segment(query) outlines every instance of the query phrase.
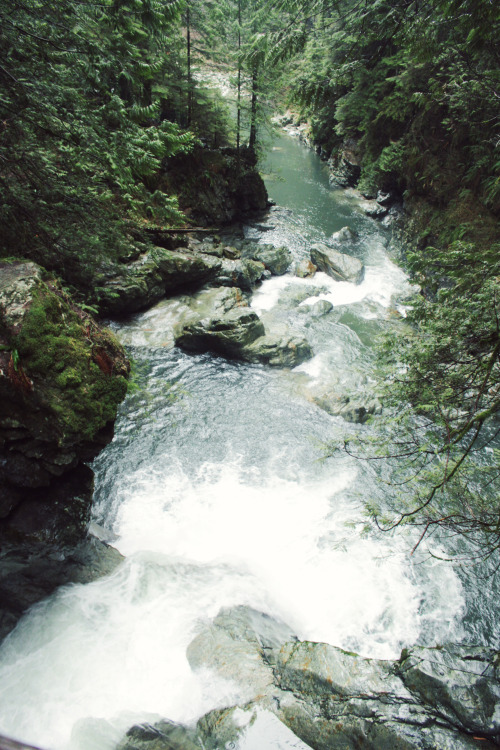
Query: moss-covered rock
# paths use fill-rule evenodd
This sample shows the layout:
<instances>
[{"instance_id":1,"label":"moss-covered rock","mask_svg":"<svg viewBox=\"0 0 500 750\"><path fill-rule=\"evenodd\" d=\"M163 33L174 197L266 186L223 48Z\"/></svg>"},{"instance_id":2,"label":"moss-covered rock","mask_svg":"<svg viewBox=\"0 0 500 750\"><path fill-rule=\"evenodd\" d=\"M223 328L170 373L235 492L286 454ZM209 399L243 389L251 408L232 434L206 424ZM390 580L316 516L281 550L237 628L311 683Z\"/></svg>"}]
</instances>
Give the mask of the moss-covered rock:
<instances>
[{"instance_id":1,"label":"moss-covered rock","mask_svg":"<svg viewBox=\"0 0 500 750\"><path fill-rule=\"evenodd\" d=\"M126 394L129 364L120 345L110 332L98 326L93 318L73 303L54 280L45 279L41 268L30 262L0 263L0 446L2 453L0 484L4 489L0 517L8 517L16 505L17 490L49 487L52 480L94 456L110 438L110 431L118 406Z\"/></svg>"},{"instance_id":2,"label":"moss-covered rock","mask_svg":"<svg viewBox=\"0 0 500 750\"><path fill-rule=\"evenodd\" d=\"M86 536L93 490L93 472L83 462L91 459L112 437L117 408L126 393L129 364L121 347L110 332L102 328L35 264L20 261L0 264L0 547L0 638L12 628L24 610L64 583L93 578L110 570L121 557L101 543L87 541Z\"/></svg>"}]
</instances>

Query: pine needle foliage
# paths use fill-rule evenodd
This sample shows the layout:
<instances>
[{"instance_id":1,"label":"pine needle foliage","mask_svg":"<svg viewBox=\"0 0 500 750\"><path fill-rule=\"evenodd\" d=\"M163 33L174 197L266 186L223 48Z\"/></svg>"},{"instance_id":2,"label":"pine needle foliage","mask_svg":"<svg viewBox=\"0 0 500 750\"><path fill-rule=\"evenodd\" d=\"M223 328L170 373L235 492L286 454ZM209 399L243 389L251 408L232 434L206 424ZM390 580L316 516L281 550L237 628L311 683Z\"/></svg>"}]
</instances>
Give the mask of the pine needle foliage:
<instances>
[{"instance_id":1,"label":"pine needle foliage","mask_svg":"<svg viewBox=\"0 0 500 750\"><path fill-rule=\"evenodd\" d=\"M0 0L0 78L1 83L0 166L0 220L2 231L0 254L29 257L70 276L72 267L81 269L127 252L131 241L128 232L131 223L147 220L169 225L183 219L174 199L155 190L155 176L166 157L190 148L194 137L162 117L162 100L152 92L155 82L168 83L172 64L169 58L170 41L178 36L179 0L104 0L98 3L63 0L51 4L36 0Z\"/></svg>"}]
</instances>

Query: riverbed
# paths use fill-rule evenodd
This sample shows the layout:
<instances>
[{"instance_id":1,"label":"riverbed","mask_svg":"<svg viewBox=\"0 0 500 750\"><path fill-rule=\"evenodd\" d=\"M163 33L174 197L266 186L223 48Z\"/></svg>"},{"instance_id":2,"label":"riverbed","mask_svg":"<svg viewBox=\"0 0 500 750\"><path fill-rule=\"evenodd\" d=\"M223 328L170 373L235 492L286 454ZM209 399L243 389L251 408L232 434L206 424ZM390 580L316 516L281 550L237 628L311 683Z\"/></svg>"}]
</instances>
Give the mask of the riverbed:
<instances>
[{"instance_id":1,"label":"riverbed","mask_svg":"<svg viewBox=\"0 0 500 750\"><path fill-rule=\"evenodd\" d=\"M420 551L410 555L415 540L410 531L388 536L366 528L365 503L374 498L383 504L387 489L373 464L356 461L340 452L324 460L324 446L357 431L376 431L376 422L357 426L320 409L314 395L325 389L372 398L379 377L374 357L376 339L394 319L404 320L404 302L411 285L389 250L391 227L365 215L358 195L330 187L326 167L313 152L286 135L276 139L266 166L268 192L276 204L267 217L245 228L246 237L291 248L294 260L287 275L266 280L253 294L252 307L275 324L285 323L311 343L315 357L291 371L229 361L208 354L190 355L172 346L178 303L174 298L113 327L134 359L136 386L121 407L114 440L95 461L96 485L93 517L126 559L112 575L90 584L68 586L27 614L0 649L0 731L51 750L111 750L131 724L165 718L190 723L212 708L246 700L246 685L223 680L209 671L192 672L185 651L200 629L224 607L248 605L288 624L300 639L323 641L370 657L395 658L404 646L466 640L493 643L497 627L494 583L490 581L478 597L465 573ZM360 285L334 281L322 273L303 280L293 274L312 242L325 241L346 225L359 236L351 250L367 267ZM332 304L330 312L318 316L310 311L320 299Z\"/></svg>"}]
</instances>

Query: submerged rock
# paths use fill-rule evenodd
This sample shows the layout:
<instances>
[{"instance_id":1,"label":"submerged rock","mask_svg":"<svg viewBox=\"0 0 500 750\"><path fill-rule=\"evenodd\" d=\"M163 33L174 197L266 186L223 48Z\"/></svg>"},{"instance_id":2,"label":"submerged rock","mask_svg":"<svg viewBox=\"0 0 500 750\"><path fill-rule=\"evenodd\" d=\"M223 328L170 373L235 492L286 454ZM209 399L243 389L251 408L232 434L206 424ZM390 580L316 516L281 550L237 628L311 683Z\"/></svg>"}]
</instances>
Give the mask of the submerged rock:
<instances>
[{"instance_id":1,"label":"submerged rock","mask_svg":"<svg viewBox=\"0 0 500 750\"><path fill-rule=\"evenodd\" d=\"M351 256L339 252L321 243L317 243L311 247L310 252L311 261L320 270L324 272L335 280L352 282L358 284L364 279L364 266L360 260Z\"/></svg>"}]
</instances>

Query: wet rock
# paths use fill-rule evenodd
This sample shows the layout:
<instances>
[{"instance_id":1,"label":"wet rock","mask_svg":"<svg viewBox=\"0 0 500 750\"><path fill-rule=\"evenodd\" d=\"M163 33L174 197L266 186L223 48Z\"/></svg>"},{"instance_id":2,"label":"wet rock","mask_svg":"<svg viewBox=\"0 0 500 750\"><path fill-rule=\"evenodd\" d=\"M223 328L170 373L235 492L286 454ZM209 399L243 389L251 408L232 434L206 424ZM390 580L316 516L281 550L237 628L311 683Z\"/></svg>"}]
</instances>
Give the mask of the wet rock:
<instances>
[{"instance_id":1,"label":"wet rock","mask_svg":"<svg viewBox=\"0 0 500 750\"><path fill-rule=\"evenodd\" d=\"M329 162L331 172L330 177L330 183L340 187L355 187L359 180L361 173L361 161L357 142L353 139L347 139L340 150Z\"/></svg>"},{"instance_id":2,"label":"wet rock","mask_svg":"<svg viewBox=\"0 0 500 750\"><path fill-rule=\"evenodd\" d=\"M354 230L347 226L345 226L338 231L332 234L330 238L330 241L337 244L342 244L354 241L358 239L358 233Z\"/></svg>"},{"instance_id":3,"label":"wet rock","mask_svg":"<svg viewBox=\"0 0 500 750\"><path fill-rule=\"evenodd\" d=\"M209 351L223 356L253 363L262 363L280 367L293 367L312 356L311 348L305 340L296 336L287 328L283 327L278 331L268 332L255 312L251 310L241 290L236 288L219 288L200 292L190 300L190 310L186 317L182 320L174 333L176 345L188 351L197 352Z\"/></svg>"},{"instance_id":4,"label":"wet rock","mask_svg":"<svg viewBox=\"0 0 500 750\"><path fill-rule=\"evenodd\" d=\"M494 738L500 738L500 652L489 649L463 646L447 645L437 648L414 647L402 653L399 669L399 675L408 689L417 696L420 701L437 711L451 723L461 728Z\"/></svg>"},{"instance_id":5,"label":"wet rock","mask_svg":"<svg viewBox=\"0 0 500 750\"><path fill-rule=\"evenodd\" d=\"M93 538L88 538L73 546L58 546L47 544L31 539L25 542L3 540L0 555L0 639L4 638L15 626L22 615L28 608L53 592L61 586L70 583L87 583L112 572L121 562L123 558L117 550Z\"/></svg>"},{"instance_id":6,"label":"wet rock","mask_svg":"<svg viewBox=\"0 0 500 750\"><path fill-rule=\"evenodd\" d=\"M220 270L222 264L219 259L208 254L174 251L158 247L143 256L138 260L125 266L114 264L100 274L95 283L101 290L98 302L101 313L116 315L138 311L154 304L170 294L194 285L200 286L214 278Z\"/></svg>"},{"instance_id":7,"label":"wet rock","mask_svg":"<svg viewBox=\"0 0 500 750\"><path fill-rule=\"evenodd\" d=\"M199 741L199 737L196 731L185 726L168 720L164 720L153 725L146 723L132 727L115 750L199 750L202 746Z\"/></svg>"},{"instance_id":8,"label":"wet rock","mask_svg":"<svg viewBox=\"0 0 500 750\"><path fill-rule=\"evenodd\" d=\"M311 306L311 313L312 317L321 317L331 312L334 308L333 304L327 300L319 300Z\"/></svg>"},{"instance_id":9,"label":"wet rock","mask_svg":"<svg viewBox=\"0 0 500 750\"><path fill-rule=\"evenodd\" d=\"M384 207L390 208L397 200L397 196L393 193L389 192L378 191L376 196L376 200L378 204Z\"/></svg>"},{"instance_id":10,"label":"wet rock","mask_svg":"<svg viewBox=\"0 0 500 750\"><path fill-rule=\"evenodd\" d=\"M336 391L328 391L325 393L313 395L313 401L322 409L332 416L339 416L348 422L364 424L370 416L379 414L383 411L379 400L375 398L368 398L364 401L358 396L349 396L345 394L340 394Z\"/></svg>"},{"instance_id":11,"label":"wet rock","mask_svg":"<svg viewBox=\"0 0 500 750\"><path fill-rule=\"evenodd\" d=\"M256 285L265 275L265 268L263 264L250 259L230 260L222 260L220 268L213 280L213 283L218 286L222 286L238 287L246 291L251 291Z\"/></svg>"},{"instance_id":12,"label":"wet rock","mask_svg":"<svg viewBox=\"0 0 500 750\"><path fill-rule=\"evenodd\" d=\"M324 643L290 640L292 630L287 625L248 607L223 609L211 624L205 626L188 648L188 658L193 669L208 668L239 686L242 697L241 705L211 711L198 721L197 736L201 746L214 750L247 742L257 747L276 737L276 746L304 747L296 738L314 750L472 750L480 745L483 750L493 750L500 703L498 693L498 654L490 650L446 646L436 661L435 649L418 648L404 651L399 661L368 659ZM282 724L294 733L285 741ZM150 747L160 750L171 746L159 744Z\"/></svg>"},{"instance_id":13,"label":"wet rock","mask_svg":"<svg viewBox=\"0 0 500 750\"><path fill-rule=\"evenodd\" d=\"M170 159L163 180L162 188L169 194L174 193L178 195L180 207L197 226L208 226L228 224L265 210L268 206L268 197L264 183L256 167L256 158L250 149L218 149L196 148L187 154L180 154Z\"/></svg>"},{"instance_id":14,"label":"wet rock","mask_svg":"<svg viewBox=\"0 0 500 750\"><path fill-rule=\"evenodd\" d=\"M317 243L311 247L310 252L311 261L322 271L326 273L331 277L339 281L347 281L360 284L364 277L364 266L360 260L349 255L338 252L322 243Z\"/></svg>"},{"instance_id":15,"label":"wet rock","mask_svg":"<svg viewBox=\"0 0 500 750\"><path fill-rule=\"evenodd\" d=\"M285 624L251 608L243 606L223 610L217 616L190 644L187 651L187 657L192 669L209 667L226 679L230 679L242 684L247 699L252 699L256 696L265 694L267 690L273 686L273 672L269 665L262 659L262 654L295 637L290 628Z\"/></svg>"},{"instance_id":16,"label":"wet rock","mask_svg":"<svg viewBox=\"0 0 500 750\"><path fill-rule=\"evenodd\" d=\"M279 333L270 332L257 339L246 348L243 357L246 361L256 363L260 362L271 366L292 368L311 358L313 354L312 350L308 342L304 339L294 334L284 326L282 326Z\"/></svg>"},{"instance_id":17,"label":"wet rock","mask_svg":"<svg viewBox=\"0 0 500 750\"><path fill-rule=\"evenodd\" d=\"M186 324L176 339L176 345L186 350L195 352L210 351L225 356L236 358L243 358L245 348L265 333L264 326L255 312L247 308L232 309L221 317L217 316L196 321Z\"/></svg>"},{"instance_id":18,"label":"wet rock","mask_svg":"<svg viewBox=\"0 0 500 750\"><path fill-rule=\"evenodd\" d=\"M388 212L388 207L381 205L378 201L374 200L365 200L360 202L360 206L365 214L373 218L380 219L384 218Z\"/></svg>"},{"instance_id":19,"label":"wet rock","mask_svg":"<svg viewBox=\"0 0 500 750\"><path fill-rule=\"evenodd\" d=\"M246 248L243 252L244 256L250 258L263 264L266 269L270 271L272 275L281 275L285 274L291 262L292 258L290 250L286 246L277 247L270 245L256 245L252 248Z\"/></svg>"},{"instance_id":20,"label":"wet rock","mask_svg":"<svg viewBox=\"0 0 500 750\"><path fill-rule=\"evenodd\" d=\"M314 265L310 259L305 259L300 262L295 269L295 276L302 278L306 278L314 276L317 270L317 266Z\"/></svg>"},{"instance_id":21,"label":"wet rock","mask_svg":"<svg viewBox=\"0 0 500 750\"><path fill-rule=\"evenodd\" d=\"M31 263L0 264L0 487L5 487L5 500L0 503L2 516L12 515L14 507L36 495L36 490L48 488L55 479L94 457L101 448L112 439L112 424L119 404L126 393L129 364L120 345L113 336L70 300L53 281L44 282L41 269Z\"/></svg>"},{"instance_id":22,"label":"wet rock","mask_svg":"<svg viewBox=\"0 0 500 750\"><path fill-rule=\"evenodd\" d=\"M5 635L26 608L60 585L74 579L68 556L84 539L92 502L93 472L85 465L113 438L113 422L119 405L126 393L129 364L120 345L110 332L102 328L70 299L52 279L45 280L43 270L31 263L18 262L10 264L0 263L0 518L0 539L2 550L0 590L0 635Z\"/></svg>"}]
</instances>

